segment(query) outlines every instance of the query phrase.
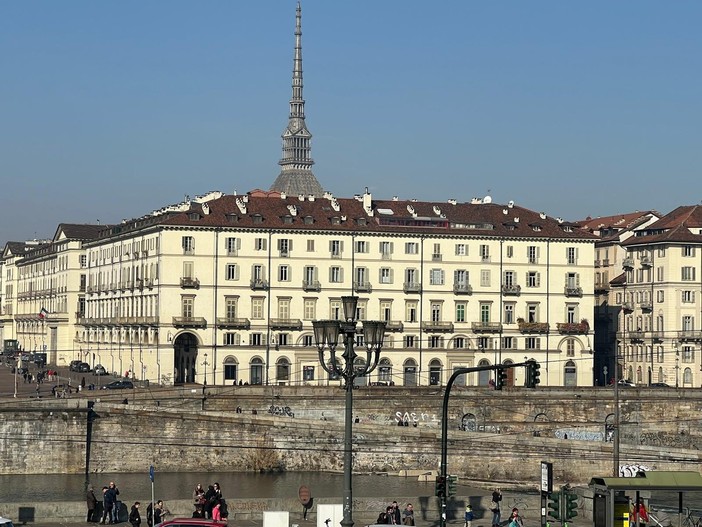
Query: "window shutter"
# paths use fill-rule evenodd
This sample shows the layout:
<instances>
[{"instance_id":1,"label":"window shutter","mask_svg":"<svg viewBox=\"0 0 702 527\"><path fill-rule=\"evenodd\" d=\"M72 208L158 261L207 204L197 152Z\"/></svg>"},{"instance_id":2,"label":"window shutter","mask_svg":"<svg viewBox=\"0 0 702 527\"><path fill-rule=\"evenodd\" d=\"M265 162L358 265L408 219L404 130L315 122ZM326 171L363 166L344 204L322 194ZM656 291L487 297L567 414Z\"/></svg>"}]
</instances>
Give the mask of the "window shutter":
<instances>
[{"instance_id":1,"label":"window shutter","mask_svg":"<svg viewBox=\"0 0 702 527\"><path fill-rule=\"evenodd\" d=\"M344 249L344 244L343 240L339 242L340 252L341 253L343 253Z\"/></svg>"},{"instance_id":2,"label":"window shutter","mask_svg":"<svg viewBox=\"0 0 702 527\"><path fill-rule=\"evenodd\" d=\"M239 250L241 249L241 238L236 238L236 249Z\"/></svg>"},{"instance_id":3,"label":"window shutter","mask_svg":"<svg viewBox=\"0 0 702 527\"><path fill-rule=\"evenodd\" d=\"M537 246L536 249L536 258L538 259L540 256L540 247Z\"/></svg>"},{"instance_id":4,"label":"window shutter","mask_svg":"<svg viewBox=\"0 0 702 527\"><path fill-rule=\"evenodd\" d=\"M315 267L313 267L313 279L316 281L318 281L318 269L315 265Z\"/></svg>"},{"instance_id":5,"label":"window shutter","mask_svg":"<svg viewBox=\"0 0 702 527\"><path fill-rule=\"evenodd\" d=\"M540 272L537 272L536 275L536 286L539 287L540 287Z\"/></svg>"},{"instance_id":6,"label":"window shutter","mask_svg":"<svg viewBox=\"0 0 702 527\"><path fill-rule=\"evenodd\" d=\"M282 239L278 239L277 242L277 250L282 250Z\"/></svg>"},{"instance_id":7,"label":"window shutter","mask_svg":"<svg viewBox=\"0 0 702 527\"><path fill-rule=\"evenodd\" d=\"M340 283L343 283L344 281L344 271L343 267L339 269L339 279Z\"/></svg>"},{"instance_id":8,"label":"window shutter","mask_svg":"<svg viewBox=\"0 0 702 527\"><path fill-rule=\"evenodd\" d=\"M576 273L575 276L575 283L576 287L579 287L580 285L579 277L579 273Z\"/></svg>"},{"instance_id":9,"label":"window shutter","mask_svg":"<svg viewBox=\"0 0 702 527\"><path fill-rule=\"evenodd\" d=\"M333 240L330 240L329 243L329 251L332 252L333 250Z\"/></svg>"},{"instance_id":10,"label":"window shutter","mask_svg":"<svg viewBox=\"0 0 702 527\"><path fill-rule=\"evenodd\" d=\"M288 241L288 248L291 253L293 249L293 241L294 240L290 239Z\"/></svg>"},{"instance_id":11,"label":"window shutter","mask_svg":"<svg viewBox=\"0 0 702 527\"><path fill-rule=\"evenodd\" d=\"M394 269L391 268L390 271L389 277L391 285L393 282L394 284Z\"/></svg>"},{"instance_id":12,"label":"window shutter","mask_svg":"<svg viewBox=\"0 0 702 527\"><path fill-rule=\"evenodd\" d=\"M329 281L330 283L333 282L333 267L329 269Z\"/></svg>"},{"instance_id":13,"label":"window shutter","mask_svg":"<svg viewBox=\"0 0 702 527\"><path fill-rule=\"evenodd\" d=\"M445 282L445 273L443 269L441 269L440 272L440 283L442 286Z\"/></svg>"},{"instance_id":14,"label":"window shutter","mask_svg":"<svg viewBox=\"0 0 702 527\"><path fill-rule=\"evenodd\" d=\"M262 247L265 252L267 249L267 240L268 239L264 238L262 240Z\"/></svg>"},{"instance_id":15,"label":"window shutter","mask_svg":"<svg viewBox=\"0 0 702 527\"><path fill-rule=\"evenodd\" d=\"M380 270L379 268L378 283L382 284L383 283L382 279L383 275L383 268L381 268Z\"/></svg>"},{"instance_id":16,"label":"window shutter","mask_svg":"<svg viewBox=\"0 0 702 527\"><path fill-rule=\"evenodd\" d=\"M394 242L390 242L390 254L393 254L394 250Z\"/></svg>"}]
</instances>

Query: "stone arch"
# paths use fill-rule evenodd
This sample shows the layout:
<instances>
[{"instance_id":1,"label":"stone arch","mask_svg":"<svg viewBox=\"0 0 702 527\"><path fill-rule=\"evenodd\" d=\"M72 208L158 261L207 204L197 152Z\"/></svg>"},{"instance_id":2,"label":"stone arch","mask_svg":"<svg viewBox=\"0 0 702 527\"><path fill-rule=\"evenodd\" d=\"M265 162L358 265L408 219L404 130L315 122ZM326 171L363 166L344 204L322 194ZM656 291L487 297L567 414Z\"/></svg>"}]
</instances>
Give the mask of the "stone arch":
<instances>
[{"instance_id":1,"label":"stone arch","mask_svg":"<svg viewBox=\"0 0 702 527\"><path fill-rule=\"evenodd\" d=\"M177 384L190 383L195 382L197 372L199 341L197 335L188 331L184 331L176 335L173 342L174 354L174 382Z\"/></svg>"}]
</instances>

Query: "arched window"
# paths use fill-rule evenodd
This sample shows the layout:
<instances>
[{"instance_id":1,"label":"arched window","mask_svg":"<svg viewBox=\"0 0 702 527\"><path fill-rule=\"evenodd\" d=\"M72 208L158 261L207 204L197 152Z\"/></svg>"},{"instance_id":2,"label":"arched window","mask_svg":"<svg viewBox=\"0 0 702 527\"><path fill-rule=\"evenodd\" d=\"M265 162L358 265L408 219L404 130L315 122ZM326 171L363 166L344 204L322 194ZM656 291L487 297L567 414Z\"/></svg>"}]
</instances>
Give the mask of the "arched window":
<instances>
[{"instance_id":1,"label":"arched window","mask_svg":"<svg viewBox=\"0 0 702 527\"><path fill-rule=\"evenodd\" d=\"M564 386L568 387L569 386L577 386L577 369L575 363L570 360L564 365Z\"/></svg>"},{"instance_id":2,"label":"arched window","mask_svg":"<svg viewBox=\"0 0 702 527\"><path fill-rule=\"evenodd\" d=\"M484 371L480 371L478 375L478 386L490 386L491 375L492 375L490 370L486 370ZM489 360L485 359L481 359L478 363L478 367L489 366L490 364Z\"/></svg>"},{"instance_id":3,"label":"arched window","mask_svg":"<svg viewBox=\"0 0 702 527\"><path fill-rule=\"evenodd\" d=\"M278 382L284 383L289 381L290 371L290 362L286 357L282 357L277 360L276 365L276 378Z\"/></svg>"},{"instance_id":4,"label":"arched window","mask_svg":"<svg viewBox=\"0 0 702 527\"><path fill-rule=\"evenodd\" d=\"M692 386L693 381L692 372L691 368L687 367L684 371L683 378L683 385L686 386Z\"/></svg>"},{"instance_id":5,"label":"arched window","mask_svg":"<svg viewBox=\"0 0 702 527\"><path fill-rule=\"evenodd\" d=\"M238 379L238 362L236 358L232 356L228 356L223 360L224 376L224 381L232 381L236 383Z\"/></svg>"},{"instance_id":6,"label":"arched window","mask_svg":"<svg viewBox=\"0 0 702 527\"><path fill-rule=\"evenodd\" d=\"M643 381L642 370L641 366L638 366L636 372L636 381L637 383L641 383Z\"/></svg>"},{"instance_id":7,"label":"arched window","mask_svg":"<svg viewBox=\"0 0 702 527\"><path fill-rule=\"evenodd\" d=\"M442 365L439 359L433 359L429 364L429 385L440 385L442 381Z\"/></svg>"},{"instance_id":8,"label":"arched window","mask_svg":"<svg viewBox=\"0 0 702 527\"><path fill-rule=\"evenodd\" d=\"M256 357L251 360L250 365L250 385L263 385L263 363L262 358Z\"/></svg>"},{"instance_id":9,"label":"arched window","mask_svg":"<svg viewBox=\"0 0 702 527\"><path fill-rule=\"evenodd\" d=\"M659 367L658 372L658 378L657 382L664 382L664 377L663 368L661 367Z\"/></svg>"},{"instance_id":10,"label":"arched window","mask_svg":"<svg viewBox=\"0 0 702 527\"><path fill-rule=\"evenodd\" d=\"M407 359L403 365L404 373L403 386L417 386L417 365L416 361L412 359Z\"/></svg>"},{"instance_id":11,"label":"arched window","mask_svg":"<svg viewBox=\"0 0 702 527\"><path fill-rule=\"evenodd\" d=\"M365 386L368 382L366 374L362 376L357 374L354 380L354 386ZM359 357L354 362L354 367L356 372L362 371L365 367L366 363L364 359Z\"/></svg>"},{"instance_id":12,"label":"arched window","mask_svg":"<svg viewBox=\"0 0 702 527\"><path fill-rule=\"evenodd\" d=\"M627 375L626 380L633 382L633 368L630 364L627 369Z\"/></svg>"},{"instance_id":13,"label":"arched window","mask_svg":"<svg viewBox=\"0 0 702 527\"><path fill-rule=\"evenodd\" d=\"M382 358L379 363L378 368L378 382L387 383L389 384L392 380L392 364L388 358Z\"/></svg>"}]
</instances>

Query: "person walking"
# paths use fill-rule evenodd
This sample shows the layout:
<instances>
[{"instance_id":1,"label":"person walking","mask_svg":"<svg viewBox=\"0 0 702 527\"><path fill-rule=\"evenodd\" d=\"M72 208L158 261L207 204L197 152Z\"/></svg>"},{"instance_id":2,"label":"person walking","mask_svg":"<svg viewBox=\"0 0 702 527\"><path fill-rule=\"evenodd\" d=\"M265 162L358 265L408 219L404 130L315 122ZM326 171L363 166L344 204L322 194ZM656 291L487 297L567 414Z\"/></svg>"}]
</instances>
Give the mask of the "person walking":
<instances>
[{"instance_id":1,"label":"person walking","mask_svg":"<svg viewBox=\"0 0 702 527\"><path fill-rule=\"evenodd\" d=\"M104 486L102 490L103 492L103 513L102 518L100 522L103 525L107 523L112 524L112 509L114 505L114 498L108 487Z\"/></svg>"},{"instance_id":2,"label":"person walking","mask_svg":"<svg viewBox=\"0 0 702 527\"><path fill-rule=\"evenodd\" d=\"M140 512L139 510L140 506L140 502L137 501L132 505L128 519L130 524L134 527L140 527L141 521Z\"/></svg>"},{"instance_id":3,"label":"person walking","mask_svg":"<svg viewBox=\"0 0 702 527\"><path fill-rule=\"evenodd\" d=\"M492 494L492 500L490 504L490 509L493 515L492 522L492 527L499 527L501 519L500 507L500 503L502 500L502 494L500 488L497 488Z\"/></svg>"},{"instance_id":4,"label":"person walking","mask_svg":"<svg viewBox=\"0 0 702 527\"><path fill-rule=\"evenodd\" d=\"M474 519L474 513L471 505L467 505L465 510L464 519L464 527L472 527L472 522Z\"/></svg>"},{"instance_id":5,"label":"person walking","mask_svg":"<svg viewBox=\"0 0 702 527\"><path fill-rule=\"evenodd\" d=\"M91 523L95 523L95 511L97 503L97 498L94 493L94 489L91 484L88 488L86 495L87 515L86 522Z\"/></svg>"}]
</instances>

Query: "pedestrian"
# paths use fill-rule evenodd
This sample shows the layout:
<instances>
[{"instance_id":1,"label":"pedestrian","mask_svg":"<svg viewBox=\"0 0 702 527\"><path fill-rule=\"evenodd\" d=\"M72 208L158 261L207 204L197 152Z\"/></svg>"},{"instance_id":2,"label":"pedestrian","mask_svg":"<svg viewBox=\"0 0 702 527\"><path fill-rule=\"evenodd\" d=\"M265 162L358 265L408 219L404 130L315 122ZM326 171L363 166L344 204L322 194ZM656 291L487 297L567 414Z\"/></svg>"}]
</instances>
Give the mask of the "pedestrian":
<instances>
[{"instance_id":1,"label":"pedestrian","mask_svg":"<svg viewBox=\"0 0 702 527\"><path fill-rule=\"evenodd\" d=\"M500 488L497 488L492 494L492 500L490 504L490 510L493 514L492 523L492 527L499 527L500 522L501 518L500 509L500 503L502 500L502 496Z\"/></svg>"},{"instance_id":2,"label":"pedestrian","mask_svg":"<svg viewBox=\"0 0 702 527\"><path fill-rule=\"evenodd\" d=\"M393 501L392 503L393 523L393 524L397 525L401 524L401 512L397 501Z\"/></svg>"},{"instance_id":3,"label":"pedestrian","mask_svg":"<svg viewBox=\"0 0 702 527\"><path fill-rule=\"evenodd\" d=\"M95 522L94 516L97 503L97 498L94 493L94 489L92 485L89 485L86 495L87 515L86 522L91 523Z\"/></svg>"},{"instance_id":4,"label":"pedestrian","mask_svg":"<svg viewBox=\"0 0 702 527\"><path fill-rule=\"evenodd\" d=\"M119 523L120 509L121 503L118 497L120 493L118 489L113 481L110 481L108 488L108 492L112 494L113 498L113 503L111 519L111 523L115 524Z\"/></svg>"},{"instance_id":5,"label":"pedestrian","mask_svg":"<svg viewBox=\"0 0 702 527\"><path fill-rule=\"evenodd\" d=\"M204 520L205 516L204 511L202 505L198 504L195 506L195 510L192 515L192 518L203 518Z\"/></svg>"},{"instance_id":6,"label":"pedestrian","mask_svg":"<svg viewBox=\"0 0 702 527\"><path fill-rule=\"evenodd\" d=\"M221 515L220 511L221 505L221 500L217 500L215 503L214 507L212 509L212 514L211 519L214 521L221 521Z\"/></svg>"},{"instance_id":7,"label":"pedestrian","mask_svg":"<svg viewBox=\"0 0 702 527\"><path fill-rule=\"evenodd\" d=\"M638 523L638 525L642 527L646 527L646 525L649 521L649 517L644 502L643 498L639 498L637 503L634 508L634 513L633 515L634 519L634 523Z\"/></svg>"},{"instance_id":8,"label":"pedestrian","mask_svg":"<svg viewBox=\"0 0 702 527\"><path fill-rule=\"evenodd\" d=\"M140 527L141 522L140 511L139 513L140 502L137 501L132 505L128 519L130 524L134 527Z\"/></svg>"},{"instance_id":9,"label":"pedestrian","mask_svg":"<svg viewBox=\"0 0 702 527\"><path fill-rule=\"evenodd\" d=\"M519 510L515 506L512 510L508 527L524 527L523 520L519 514Z\"/></svg>"},{"instance_id":10,"label":"pedestrian","mask_svg":"<svg viewBox=\"0 0 702 527\"><path fill-rule=\"evenodd\" d=\"M204 496L205 500L204 507L204 511L207 519L211 519L212 515L212 510L215 504L217 498L215 489L213 485L209 485L207 490Z\"/></svg>"},{"instance_id":11,"label":"pedestrian","mask_svg":"<svg viewBox=\"0 0 702 527\"><path fill-rule=\"evenodd\" d=\"M202 484L198 483L193 491L193 497L195 504L200 504L200 505L204 504L204 500L205 492L204 487L203 489Z\"/></svg>"},{"instance_id":12,"label":"pedestrian","mask_svg":"<svg viewBox=\"0 0 702 527\"><path fill-rule=\"evenodd\" d=\"M474 513L472 509L472 506L470 504L466 506L464 517L464 527L472 527L472 522L474 519Z\"/></svg>"},{"instance_id":13,"label":"pedestrian","mask_svg":"<svg viewBox=\"0 0 702 527\"><path fill-rule=\"evenodd\" d=\"M103 496L103 514L101 519L100 524L112 523L111 518L112 510L114 503L114 498L112 493L108 493L109 489L106 485L102 488Z\"/></svg>"},{"instance_id":14,"label":"pedestrian","mask_svg":"<svg viewBox=\"0 0 702 527\"><path fill-rule=\"evenodd\" d=\"M415 526L413 507L411 503L408 503L405 508L403 512L403 518L402 523L406 526Z\"/></svg>"}]
</instances>

